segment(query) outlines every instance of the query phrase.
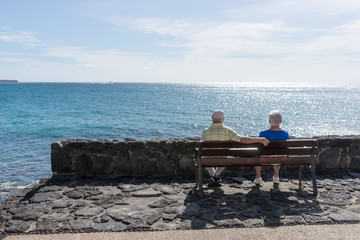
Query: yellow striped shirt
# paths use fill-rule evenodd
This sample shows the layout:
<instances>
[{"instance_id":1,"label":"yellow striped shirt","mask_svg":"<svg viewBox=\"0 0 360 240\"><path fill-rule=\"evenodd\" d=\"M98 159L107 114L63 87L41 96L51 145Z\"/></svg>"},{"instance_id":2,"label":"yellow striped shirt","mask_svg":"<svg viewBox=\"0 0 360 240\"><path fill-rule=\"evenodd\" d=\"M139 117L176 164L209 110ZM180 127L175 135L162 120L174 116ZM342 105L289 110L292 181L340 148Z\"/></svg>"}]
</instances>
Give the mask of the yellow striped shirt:
<instances>
[{"instance_id":1,"label":"yellow striped shirt","mask_svg":"<svg viewBox=\"0 0 360 240\"><path fill-rule=\"evenodd\" d=\"M231 140L236 141L240 141L241 137L241 136L232 129L226 126L225 126L221 123L212 123L210 127L204 130L202 134L201 140L208 141L226 141Z\"/></svg>"}]
</instances>

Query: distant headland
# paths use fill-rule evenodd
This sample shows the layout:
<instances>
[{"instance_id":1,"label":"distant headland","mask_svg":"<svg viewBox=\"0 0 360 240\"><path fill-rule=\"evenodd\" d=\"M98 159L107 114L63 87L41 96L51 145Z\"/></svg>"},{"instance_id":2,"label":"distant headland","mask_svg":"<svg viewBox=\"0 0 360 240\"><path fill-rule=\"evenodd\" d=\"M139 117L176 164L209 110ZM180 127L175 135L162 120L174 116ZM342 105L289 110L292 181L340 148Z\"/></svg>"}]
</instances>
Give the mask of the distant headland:
<instances>
[{"instance_id":1,"label":"distant headland","mask_svg":"<svg viewBox=\"0 0 360 240\"><path fill-rule=\"evenodd\" d=\"M16 83L19 81L17 80L0 80L0 83Z\"/></svg>"}]
</instances>

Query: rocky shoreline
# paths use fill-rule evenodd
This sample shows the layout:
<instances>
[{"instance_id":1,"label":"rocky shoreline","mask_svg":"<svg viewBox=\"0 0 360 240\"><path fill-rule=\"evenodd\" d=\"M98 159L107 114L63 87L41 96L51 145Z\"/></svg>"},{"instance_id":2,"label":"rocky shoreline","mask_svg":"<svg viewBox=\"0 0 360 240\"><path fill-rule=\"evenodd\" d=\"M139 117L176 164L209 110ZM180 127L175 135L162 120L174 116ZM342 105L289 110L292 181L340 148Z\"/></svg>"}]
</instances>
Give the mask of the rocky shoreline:
<instances>
[{"instance_id":1,"label":"rocky shoreline","mask_svg":"<svg viewBox=\"0 0 360 240\"><path fill-rule=\"evenodd\" d=\"M254 177L253 173L238 173L226 172L223 176L223 185L218 188L205 188L205 197L201 198L194 189L194 175L185 175L158 177L79 178L72 176L59 176L44 180L32 189L28 189L18 196L11 197L0 206L0 238L12 234L41 234L87 232L119 231L155 231L230 228L235 227L246 228L270 226L360 223L360 172L323 172L317 173L319 195L316 197L312 195L311 175L304 174L304 188L301 192L297 190L298 185L297 172L283 171L281 174L282 180L279 187L273 186L270 173L264 175L265 183L258 189L252 182Z\"/></svg>"}]
</instances>

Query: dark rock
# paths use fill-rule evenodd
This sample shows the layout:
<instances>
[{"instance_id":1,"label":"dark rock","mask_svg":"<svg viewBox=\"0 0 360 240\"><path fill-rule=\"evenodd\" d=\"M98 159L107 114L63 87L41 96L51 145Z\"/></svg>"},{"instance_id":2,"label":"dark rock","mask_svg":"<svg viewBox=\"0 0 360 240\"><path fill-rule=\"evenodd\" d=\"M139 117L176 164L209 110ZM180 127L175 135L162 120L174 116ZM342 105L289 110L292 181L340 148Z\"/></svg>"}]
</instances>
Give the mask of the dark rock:
<instances>
[{"instance_id":1,"label":"dark rock","mask_svg":"<svg viewBox=\"0 0 360 240\"><path fill-rule=\"evenodd\" d=\"M348 174L353 177L360 178L360 173L358 172L352 171L348 171Z\"/></svg>"},{"instance_id":2,"label":"dark rock","mask_svg":"<svg viewBox=\"0 0 360 240\"><path fill-rule=\"evenodd\" d=\"M358 170L360 165L360 157L352 157L351 160L349 167L349 169L353 169Z\"/></svg>"},{"instance_id":3,"label":"dark rock","mask_svg":"<svg viewBox=\"0 0 360 240\"><path fill-rule=\"evenodd\" d=\"M41 231L54 232L60 228L60 224L55 220L50 219L46 218L42 219L40 219L36 224L36 229L37 231Z\"/></svg>"},{"instance_id":4,"label":"dark rock","mask_svg":"<svg viewBox=\"0 0 360 240\"><path fill-rule=\"evenodd\" d=\"M94 222L97 223L101 223L108 222L112 219L108 216L106 215L102 215L94 217Z\"/></svg>"},{"instance_id":5,"label":"dark rock","mask_svg":"<svg viewBox=\"0 0 360 240\"><path fill-rule=\"evenodd\" d=\"M261 214L257 211L259 210L246 210L241 212L240 211L240 215L245 216L243 217L248 217L252 218L259 217Z\"/></svg>"},{"instance_id":6,"label":"dark rock","mask_svg":"<svg viewBox=\"0 0 360 240\"><path fill-rule=\"evenodd\" d=\"M360 222L360 218L355 215L352 213L348 211L342 211L344 212L334 213L329 214L329 218L333 220L334 222L339 223L356 223Z\"/></svg>"},{"instance_id":7,"label":"dark rock","mask_svg":"<svg viewBox=\"0 0 360 240\"><path fill-rule=\"evenodd\" d=\"M304 219L300 216L285 216L284 224L287 225L298 225L305 224L305 223Z\"/></svg>"},{"instance_id":8,"label":"dark rock","mask_svg":"<svg viewBox=\"0 0 360 240\"><path fill-rule=\"evenodd\" d=\"M121 196L117 195L104 195L106 196L102 196L99 200L95 201L94 200L94 204L100 206L104 208L108 208L113 206L114 205L129 205L128 198L125 198Z\"/></svg>"},{"instance_id":9,"label":"dark rock","mask_svg":"<svg viewBox=\"0 0 360 240\"><path fill-rule=\"evenodd\" d=\"M207 208L216 207L218 206L218 201L217 201L214 199L205 199L205 200L198 202L199 206L203 208Z\"/></svg>"},{"instance_id":10,"label":"dark rock","mask_svg":"<svg viewBox=\"0 0 360 240\"><path fill-rule=\"evenodd\" d=\"M245 226L243 222L237 218L232 218L234 219L227 219L215 220L214 223L216 226L221 227L228 227L226 228L233 227L243 227Z\"/></svg>"},{"instance_id":11,"label":"dark rock","mask_svg":"<svg viewBox=\"0 0 360 240\"><path fill-rule=\"evenodd\" d=\"M264 226L279 226L284 224L284 223L280 218L274 217L265 217L264 220Z\"/></svg>"},{"instance_id":12,"label":"dark rock","mask_svg":"<svg viewBox=\"0 0 360 240\"><path fill-rule=\"evenodd\" d=\"M144 219L147 213L146 212L143 208L137 206L127 205L117 205L113 207L106 210L106 215L110 216L112 218L117 221L126 221L126 219L131 218Z\"/></svg>"},{"instance_id":13,"label":"dark rock","mask_svg":"<svg viewBox=\"0 0 360 240\"><path fill-rule=\"evenodd\" d=\"M53 201L59 199L63 197L62 194L61 194L57 192L45 192L43 193L36 193L31 197L30 201L34 203L39 203L49 201Z\"/></svg>"},{"instance_id":14,"label":"dark rock","mask_svg":"<svg viewBox=\"0 0 360 240\"><path fill-rule=\"evenodd\" d=\"M118 187L124 192L128 192L137 191L149 188L149 185L144 183L144 184L135 185L133 184L119 184Z\"/></svg>"},{"instance_id":15,"label":"dark rock","mask_svg":"<svg viewBox=\"0 0 360 240\"><path fill-rule=\"evenodd\" d=\"M184 219L184 218L186 219L190 218L195 215L197 214L197 212L201 210L201 208L198 203L191 203L187 205L186 206L186 207L184 211L181 215L180 217Z\"/></svg>"},{"instance_id":16,"label":"dark rock","mask_svg":"<svg viewBox=\"0 0 360 240\"><path fill-rule=\"evenodd\" d=\"M67 208L71 206L72 205L71 201L60 199L61 200L57 200L53 202L52 207L53 208Z\"/></svg>"},{"instance_id":17,"label":"dark rock","mask_svg":"<svg viewBox=\"0 0 360 240\"><path fill-rule=\"evenodd\" d=\"M277 218L281 219L279 218L284 218L284 213L282 213L282 212L278 210L273 210L275 211L264 212L265 216L268 217L273 217Z\"/></svg>"},{"instance_id":18,"label":"dark rock","mask_svg":"<svg viewBox=\"0 0 360 240\"><path fill-rule=\"evenodd\" d=\"M56 150L52 150L51 155L51 168L54 173L67 173L72 172L72 167L73 169L72 162L72 158L68 155L67 151Z\"/></svg>"},{"instance_id":19,"label":"dark rock","mask_svg":"<svg viewBox=\"0 0 360 240\"><path fill-rule=\"evenodd\" d=\"M165 195L175 195L181 192L182 190L177 188L166 186L160 186L162 185L155 187L155 190L158 191L162 192Z\"/></svg>"},{"instance_id":20,"label":"dark rock","mask_svg":"<svg viewBox=\"0 0 360 240\"><path fill-rule=\"evenodd\" d=\"M82 154L75 159L75 171L78 175L83 176L93 176L95 173L95 168L93 160L87 155L86 154Z\"/></svg>"},{"instance_id":21,"label":"dark rock","mask_svg":"<svg viewBox=\"0 0 360 240\"><path fill-rule=\"evenodd\" d=\"M113 158L109 156L96 156L94 160L94 166L96 174L97 175L112 175L114 170L115 164L115 162Z\"/></svg>"},{"instance_id":22,"label":"dark rock","mask_svg":"<svg viewBox=\"0 0 360 240\"><path fill-rule=\"evenodd\" d=\"M321 199L318 200L321 201L322 204L333 206L346 206L350 204L352 202L350 201L351 195L347 194L336 193L332 192L321 192L320 195Z\"/></svg>"},{"instance_id":23,"label":"dark rock","mask_svg":"<svg viewBox=\"0 0 360 240\"><path fill-rule=\"evenodd\" d=\"M190 172L195 170L194 164L192 159L187 156L182 156L179 161L179 170L183 172Z\"/></svg>"},{"instance_id":24,"label":"dark rock","mask_svg":"<svg viewBox=\"0 0 360 240\"><path fill-rule=\"evenodd\" d=\"M95 207L86 207L81 209L80 209L75 212L75 216L92 217L97 215L101 213L102 211L103 213L103 208Z\"/></svg>"},{"instance_id":25,"label":"dark rock","mask_svg":"<svg viewBox=\"0 0 360 240\"><path fill-rule=\"evenodd\" d=\"M206 227L207 222L205 220L197 218L196 218L192 220L191 223L191 229L202 229Z\"/></svg>"},{"instance_id":26,"label":"dark rock","mask_svg":"<svg viewBox=\"0 0 360 240\"><path fill-rule=\"evenodd\" d=\"M25 210L16 212L16 213L13 217L13 219L17 219L25 221L32 220L36 220L41 216L43 215L43 212L34 211L34 209L27 209Z\"/></svg>"},{"instance_id":27,"label":"dark rock","mask_svg":"<svg viewBox=\"0 0 360 240\"><path fill-rule=\"evenodd\" d=\"M322 169L337 169L337 160L339 156L339 149L337 148L331 148L325 150L319 154L319 167Z\"/></svg>"},{"instance_id":28,"label":"dark rock","mask_svg":"<svg viewBox=\"0 0 360 240\"><path fill-rule=\"evenodd\" d=\"M158 212L155 212L153 213L149 216L146 218L146 223L150 225L154 224L156 222L162 217L162 214Z\"/></svg>"},{"instance_id":29,"label":"dark rock","mask_svg":"<svg viewBox=\"0 0 360 240\"><path fill-rule=\"evenodd\" d=\"M118 175L124 175L122 174L128 175L132 175L134 172L132 161L130 161L130 154L127 148L120 151L120 153L115 158L114 173Z\"/></svg>"},{"instance_id":30,"label":"dark rock","mask_svg":"<svg viewBox=\"0 0 360 240\"><path fill-rule=\"evenodd\" d=\"M252 228L253 227L262 227L263 225L263 220L261 219L247 219L241 222L244 224L244 227Z\"/></svg>"},{"instance_id":31,"label":"dark rock","mask_svg":"<svg viewBox=\"0 0 360 240\"><path fill-rule=\"evenodd\" d=\"M89 229L89 230L93 229L93 224L91 219L73 219L75 220L70 220L69 224L73 230L85 230Z\"/></svg>"},{"instance_id":32,"label":"dark rock","mask_svg":"<svg viewBox=\"0 0 360 240\"><path fill-rule=\"evenodd\" d=\"M173 221L177 216L177 214L166 214L164 215L163 216L163 220L166 221Z\"/></svg>"},{"instance_id":33,"label":"dark rock","mask_svg":"<svg viewBox=\"0 0 360 240\"><path fill-rule=\"evenodd\" d=\"M352 139L333 139L331 145L334 147L342 148L346 148L350 146L352 142Z\"/></svg>"},{"instance_id":34,"label":"dark rock","mask_svg":"<svg viewBox=\"0 0 360 240\"><path fill-rule=\"evenodd\" d=\"M5 231L8 233L20 233L24 232L30 228L30 224L27 222L19 220L10 220L6 222L5 223Z\"/></svg>"},{"instance_id":35,"label":"dark rock","mask_svg":"<svg viewBox=\"0 0 360 240\"><path fill-rule=\"evenodd\" d=\"M167 157L163 155L159 155L161 156L156 157L156 163L155 161L156 170L159 174L160 173L167 175L175 174L174 168L171 163L171 160Z\"/></svg>"},{"instance_id":36,"label":"dark rock","mask_svg":"<svg viewBox=\"0 0 360 240\"><path fill-rule=\"evenodd\" d=\"M360 207L356 207L354 208L350 208L349 210L356 213L360 213Z\"/></svg>"},{"instance_id":37,"label":"dark rock","mask_svg":"<svg viewBox=\"0 0 360 240\"><path fill-rule=\"evenodd\" d=\"M231 219L239 217L239 213L236 212L232 209L227 207L222 207L218 209L214 218L217 220L226 219Z\"/></svg>"},{"instance_id":38,"label":"dark rock","mask_svg":"<svg viewBox=\"0 0 360 240\"><path fill-rule=\"evenodd\" d=\"M36 204L29 204L25 205L13 206L7 209L8 212L12 214L14 219L24 220L25 221L30 220L34 220L38 219L41 215L49 213L50 210L50 206L46 204L40 204L34 203Z\"/></svg>"},{"instance_id":39,"label":"dark rock","mask_svg":"<svg viewBox=\"0 0 360 240\"><path fill-rule=\"evenodd\" d=\"M339 168L342 169L347 169L347 164L348 156L347 151L343 149L342 151L341 149L341 156L339 162Z\"/></svg>"},{"instance_id":40,"label":"dark rock","mask_svg":"<svg viewBox=\"0 0 360 240\"><path fill-rule=\"evenodd\" d=\"M84 194L84 192L77 190L72 190L64 192L65 195L70 198L74 199L78 199L83 198Z\"/></svg>"},{"instance_id":41,"label":"dark rock","mask_svg":"<svg viewBox=\"0 0 360 240\"><path fill-rule=\"evenodd\" d=\"M132 193L132 196L135 197L158 197L162 195L160 192L152 190L146 189L148 190L142 190Z\"/></svg>"},{"instance_id":42,"label":"dark rock","mask_svg":"<svg viewBox=\"0 0 360 240\"><path fill-rule=\"evenodd\" d=\"M349 151L351 158L360 157L360 144L356 144L358 145L353 145L351 146Z\"/></svg>"},{"instance_id":43,"label":"dark rock","mask_svg":"<svg viewBox=\"0 0 360 240\"><path fill-rule=\"evenodd\" d=\"M233 177L232 180L241 184L241 183L250 181L246 178L242 177Z\"/></svg>"},{"instance_id":44,"label":"dark rock","mask_svg":"<svg viewBox=\"0 0 360 240\"><path fill-rule=\"evenodd\" d=\"M169 206L178 202L177 200L173 199L161 199L161 200L154 202L148 205L149 207L154 208L162 208L168 206Z\"/></svg>"},{"instance_id":45,"label":"dark rock","mask_svg":"<svg viewBox=\"0 0 360 240\"><path fill-rule=\"evenodd\" d=\"M102 194L102 191L101 191L97 189L88 189L90 190L85 190L84 194L84 198L86 199L90 197L97 196Z\"/></svg>"},{"instance_id":46,"label":"dark rock","mask_svg":"<svg viewBox=\"0 0 360 240\"><path fill-rule=\"evenodd\" d=\"M59 191L63 191L65 187L63 186L51 185L49 186L45 186L39 189L38 192L52 192Z\"/></svg>"},{"instance_id":47,"label":"dark rock","mask_svg":"<svg viewBox=\"0 0 360 240\"><path fill-rule=\"evenodd\" d=\"M171 207L167 208L164 208L162 212L166 214L177 214L179 213L179 209L175 207Z\"/></svg>"},{"instance_id":48,"label":"dark rock","mask_svg":"<svg viewBox=\"0 0 360 240\"><path fill-rule=\"evenodd\" d=\"M106 231L119 232L123 231L127 229L127 226L121 222L116 222L110 219L109 221L103 222L99 222L94 224L94 229L98 231Z\"/></svg>"},{"instance_id":49,"label":"dark rock","mask_svg":"<svg viewBox=\"0 0 360 240\"><path fill-rule=\"evenodd\" d=\"M271 204L267 202L264 202L260 204L260 207L261 211L271 211L278 210L281 208L277 205Z\"/></svg>"},{"instance_id":50,"label":"dark rock","mask_svg":"<svg viewBox=\"0 0 360 240\"><path fill-rule=\"evenodd\" d=\"M306 223L311 224L326 224L331 223L333 222L329 219L325 217L309 215L303 215L303 217L306 222Z\"/></svg>"}]
</instances>

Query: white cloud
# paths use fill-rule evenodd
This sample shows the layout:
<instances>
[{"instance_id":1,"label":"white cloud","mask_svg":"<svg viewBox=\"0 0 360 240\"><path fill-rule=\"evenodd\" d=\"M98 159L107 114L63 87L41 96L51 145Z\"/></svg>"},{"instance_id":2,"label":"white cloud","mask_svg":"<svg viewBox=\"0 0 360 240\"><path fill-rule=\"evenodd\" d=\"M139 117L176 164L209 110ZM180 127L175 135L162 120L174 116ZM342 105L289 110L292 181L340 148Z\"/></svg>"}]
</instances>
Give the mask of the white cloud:
<instances>
[{"instance_id":1,"label":"white cloud","mask_svg":"<svg viewBox=\"0 0 360 240\"><path fill-rule=\"evenodd\" d=\"M2 41L14 43L18 43L26 46L33 47L38 46L40 45L38 40L36 36L37 34L33 32L29 31L22 31L15 33L8 32L6 28L2 28L6 31L0 31L0 41Z\"/></svg>"}]
</instances>

